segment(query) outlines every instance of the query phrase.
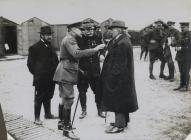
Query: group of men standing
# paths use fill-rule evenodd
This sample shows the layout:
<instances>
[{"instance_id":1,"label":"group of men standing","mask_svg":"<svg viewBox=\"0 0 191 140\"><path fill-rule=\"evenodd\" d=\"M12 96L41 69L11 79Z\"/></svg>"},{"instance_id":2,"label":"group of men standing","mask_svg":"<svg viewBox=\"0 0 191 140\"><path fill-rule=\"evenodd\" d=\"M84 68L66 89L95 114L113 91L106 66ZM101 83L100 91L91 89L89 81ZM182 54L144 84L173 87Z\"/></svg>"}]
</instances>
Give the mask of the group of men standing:
<instances>
[{"instance_id":1,"label":"group of men standing","mask_svg":"<svg viewBox=\"0 0 191 140\"><path fill-rule=\"evenodd\" d=\"M125 22L117 20L115 20L109 28L112 33L110 40L106 45L103 40L102 35L99 31L96 31L96 27L92 21L83 21L81 26L76 23L68 25L68 33L61 42L59 64L58 62L58 58L50 43L52 33L50 27L42 27L40 34L41 38L39 42L29 48L29 55L27 63L29 70L34 75L35 97L35 123L41 125L40 114L41 104L44 103L45 113L45 118L50 119L54 118L50 110L50 103L48 112L45 104L48 98L49 104L54 92L55 83L59 84L59 93L61 100L59 104L59 117L58 128L63 130L63 135L73 139L80 139L73 132L71 117L71 108L74 101L75 94L74 91L74 85L77 85L82 112L80 119L86 118L87 112L86 99L87 101L86 93L88 88L90 87L95 95L95 101L96 103L98 116L102 118L106 117L103 111L110 111L115 113L115 122L110 124L110 127L104 132L109 133L118 133L123 131L125 127L127 127L129 120L129 113L135 112L138 108L134 77L134 66L132 45L126 30ZM100 65L100 59L105 58L102 71ZM51 92L51 96L47 96L49 92Z\"/></svg>"},{"instance_id":2,"label":"group of men standing","mask_svg":"<svg viewBox=\"0 0 191 140\"><path fill-rule=\"evenodd\" d=\"M177 51L175 59L177 61L179 69L180 75L180 83L179 87L174 89L175 90L186 91L188 90L189 82L189 74L191 62L191 34L189 30L189 23L187 22L181 22L180 24L181 32L179 32L175 27L174 29L175 22L171 21L169 21L166 23L160 20L158 20L151 25L145 28L141 31L141 50L142 48L140 59L142 56L144 51L145 53L149 52L150 63L149 66L149 77L154 80L156 79L154 75L153 74L153 66L155 61L159 59L161 62L159 78L163 78L172 82L174 81L174 73L175 71L174 60L171 49L173 48ZM167 63L169 74L168 76L164 75L164 71L165 65Z\"/></svg>"}]
</instances>

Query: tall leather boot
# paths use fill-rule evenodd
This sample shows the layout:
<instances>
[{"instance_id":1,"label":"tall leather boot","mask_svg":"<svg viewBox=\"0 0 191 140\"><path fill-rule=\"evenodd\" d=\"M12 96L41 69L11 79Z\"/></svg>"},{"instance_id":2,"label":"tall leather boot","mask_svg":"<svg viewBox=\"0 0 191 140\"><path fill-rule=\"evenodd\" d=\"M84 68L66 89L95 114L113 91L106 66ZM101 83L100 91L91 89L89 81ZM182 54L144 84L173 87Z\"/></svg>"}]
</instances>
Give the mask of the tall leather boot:
<instances>
[{"instance_id":1,"label":"tall leather boot","mask_svg":"<svg viewBox=\"0 0 191 140\"><path fill-rule=\"evenodd\" d=\"M41 110L42 102L39 102L35 100L34 109L35 120L34 123L38 125L42 125L42 121L40 119L40 114Z\"/></svg>"},{"instance_id":2,"label":"tall leather boot","mask_svg":"<svg viewBox=\"0 0 191 140\"><path fill-rule=\"evenodd\" d=\"M86 96L86 92L81 92L79 93L80 97L79 95L80 99L80 102L82 110L82 112L79 118L79 119L83 119L84 118L87 116L87 112L86 107L87 109L86 104L87 100Z\"/></svg>"},{"instance_id":3,"label":"tall leather boot","mask_svg":"<svg viewBox=\"0 0 191 140\"><path fill-rule=\"evenodd\" d=\"M160 78L165 78L168 77L164 75L165 62L161 62L160 71L159 79Z\"/></svg>"},{"instance_id":4,"label":"tall leather boot","mask_svg":"<svg viewBox=\"0 0 191 140\"><path fill-rule=\"evenodd\" d=\"M169 81L172 82L174 81L174 72L175 70L174 63L170 63L169 66L170 64L169 69Z\"/></svg>"},{"instance_id":5,"label":"tall leather boot","mask_svg":"<svg viewBox=\"0 0 191 140\"><path fill-rule=\"evenodd\" d=\"M149 66L149 74L150 72L149 78L153 80L157 80L156 79L153 74L153 63L150 63Z\"/></svg>"},{"instance_id":6,"label":"tall leather boot","mask_svg":"<svg viewBox=\"0 0 191 140\"><path fill-rule=\"evenodd\" d=\"M51 114L51 100L46 100L48 101L43 101L44 110L45 112L45 117L44 115L45 119L55 119L54 115Z\"/></svg>"},{"instance_id":7,"label":"tall leather boot","mask_svg":"<svg viewBox=\"0 0 191 140\"><path fill-rule=\"evenodd\" d=\"M58 130L62 130L63 128L64 119L63 118L63 111L64 105L59 104L58 109L58 115L59 119L58 124Z\"/></svg>"},{"instance_id":8,"label":"tall leather boot","mask_svg":"<svg viewBox=\"0 0 191 140\"><path fill-rule=\"evenodd\" d=\"M73 131L71 123L71 109L67 109L63 108L63 112L64 122L63 132L63 136L65 136L71 139L78 140L79 140L79 137L76 136Z\"/></svg>"}]
</instances>

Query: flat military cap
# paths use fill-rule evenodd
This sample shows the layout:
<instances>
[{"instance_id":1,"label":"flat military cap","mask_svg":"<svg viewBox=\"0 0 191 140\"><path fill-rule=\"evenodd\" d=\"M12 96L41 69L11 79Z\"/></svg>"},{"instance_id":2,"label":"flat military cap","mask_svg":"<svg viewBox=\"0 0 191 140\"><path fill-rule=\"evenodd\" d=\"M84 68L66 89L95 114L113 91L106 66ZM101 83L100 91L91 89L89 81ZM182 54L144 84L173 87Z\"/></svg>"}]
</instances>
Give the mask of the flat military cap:
<instances>
[{"instance_id":1,"label":"flat military cap","mask_svg":"<svg viewBox=\"0 0 191 140\"><path fill-rule=\"evenodd\" d=\"M172 21L169 21L168 20L167 25L174 25L176 23Z\"/></svg>"},{"instance_id":2,"label":"flat military cap","mask_svg":"<svg viewBox=\"0 0 191 140\"><path fill-rule=\"evenodd\" d=\"M180 22L180 26L189 26L189 22Z\"/></svg>"},{"instance_id":3,"label":"flat military cap","mask_svg":"<svg viewBox=\"0 0 191 140\"><path fill-rule=\"evenodd\" d=\"M80 22L76 22L71 24L70 24L66 27L69 28L74 28L72 27L80 28L82 23Z\"/></svg>"},{"instance_id":4,"label":"flat military cap","mask_svg":"<svg viewBox=\"0 0 191 140\"><path fill-rule=\"evenodd\" d=\"M158 20L153 23L158 24L160 24L158 23L163 24L163 21L162 20Z\"/></svg>"}]
</instances>

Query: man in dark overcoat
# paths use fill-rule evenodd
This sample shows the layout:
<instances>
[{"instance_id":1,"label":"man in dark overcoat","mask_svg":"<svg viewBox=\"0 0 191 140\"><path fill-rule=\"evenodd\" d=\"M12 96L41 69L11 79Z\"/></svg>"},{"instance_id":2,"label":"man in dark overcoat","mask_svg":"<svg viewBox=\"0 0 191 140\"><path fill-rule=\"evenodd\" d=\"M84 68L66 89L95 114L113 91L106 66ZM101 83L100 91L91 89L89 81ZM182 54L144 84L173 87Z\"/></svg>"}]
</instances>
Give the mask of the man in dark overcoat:
<instances>
[{"instance_id":1,"label":"man in dark overcoat","mask_svg":"<svg viewBox=\"0 0 191 140\"><path fill-rule=\"evenodd\" d=\"M35 86L35 103L34 107L35 123L39 125L43 123L40 120L40 113L42 104L43 104L45 113L45 118L47 119L51 119L55 117L51 114L51 100L53 96L55 87L55 83L53 80L53 76L56 69L58 63L58 59L57 55L54 50L54 49L51 44L52 34L51 28L48 26L43 26L45 27L41 27L40 37L40 41L39 41L35 44L29 48L29 53L28 57L27 64L29 70L33 76L33 86Z\"/></svg>"},{"instance_id":2,"label":"man in dark overcoat","mask_svg":"<svg viewBox=\"0 0 191 140\"><path fill-rule=\"evenodd\" d=\"M134 70L133 51L131 46L131 42L127 35L126 36L125 29L128 27L125 27L125 22L117 20L115 20L110 27L112 31L113 37L110 41L108 45L108 52L104 62L101 74L99 92L101 92L102 96L102 103L103 111L110 111L115 113L115 123L111 123L111 127L107 130L106 129L106 133L117 133L123 131L129 121L129 113L135 112L138 108L137 98L136 93L134 77Z\"/></svg>"},{"instance_id":3,"label":"man in dark overcoat","mask_svg":"<svg viewBox=\"0 0 191 140\"><path fill-rule=\"evenodd\" d=\"M78 80L77 87L79 92L80 102L82 110L81 116L78 118L83 119L87 114L87 104L86 106L87 98L86 96L87 90L90 87L95 95L95 100L98 112L98 116L103 117L104 117L104 115L100 108L101 104L101 102L97 97L98 94L100 94L96 92L97 84L99 79L100 73L100 60L99 55L100 57L100 52L98 52L94 54L94 55L86 57L81 58L79 62L79 66L80 70L78 76ZM82 40L80 46L79 46L81 50L94 48L95 47L100 44L102 44L102 38L100 38L100 35L95 34L94 24L95 23L87 21L89 22L83 22L82 27L84 31L83 30Z\"/></svg>"},{"instance_id":4,"label":"man in dark overcoat","mask_svg":"<svg viewBox=\"0 0 191 140\"><path fill-rule=\"evenodd\" d=\"M181 46L177 47L176 61L178 62L178 64L180 75L180 83L179 87L174 89L175 90L184 91L188 91L190 76L189 74L191 65L191 32L189 30L189 23L187 22L182 22L180 23L181 31L180 45Z\"/></svg>"}]
</instances>

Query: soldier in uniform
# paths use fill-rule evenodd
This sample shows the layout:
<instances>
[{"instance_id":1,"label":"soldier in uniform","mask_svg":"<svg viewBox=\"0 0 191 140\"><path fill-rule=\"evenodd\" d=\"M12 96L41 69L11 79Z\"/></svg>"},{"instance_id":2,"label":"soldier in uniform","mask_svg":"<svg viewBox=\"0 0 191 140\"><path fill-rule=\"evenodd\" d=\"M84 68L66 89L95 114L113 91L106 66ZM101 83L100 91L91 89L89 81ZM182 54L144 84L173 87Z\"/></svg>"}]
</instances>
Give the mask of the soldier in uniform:
<instances>
[{"instance_id":1,"label":"soldier in uniform","mask_svg":"<svg viewBox=\"0 0 191 140\"><path fill-rule=\"evenodd\" d=\"M167 23L167 27L165 31L166 33L166 40L164 50L164 57L167 63L169 71L169 76L164 79L166 80L170 80L168 81L173 82L174 80L174 73L175 69L173 60L172 55L171 48L169 47L176 47L180 39L179 31L178 30L174 28L175 22L171 21L168 21Z\"/></svg>"},{"instance_id":2,"label":"soldier in uniform","mask_svg":"<svg viewBox=\"0 0 191 140\"><path fill-rule=\"evenodd\" d=\"M77 81L79 66L78 64L81 57L85 57L93 55L99 51L99 50L104 48L105 45L102 44L97 46L93 48L88 49L80 50L78 42L77 42L81 36L81 32L79 28L78 27L79 24L75 23L74 24L70 24L68 27L68 33L64 38L61 43L60 52L60 61L58 65L53 79L58 83L59 87L59 91L61 99L60 105L61 105L60 109L62 109L62 113L63 129L63 135L69 138L74 139L80 139L73 132L71 122L71 108L74 101L74 85L77 84Z\"/></svg>"},{"instance_id":3,"label":"soldier in uniform","mask_svg":"<svg viewBox=\"0 0 191 140\"><path fill-rule=\"evenodd\" d=\"M146 58L148 54L148 46L149 42L148 41L145 37L145 33L146 34L149 32L153 29L153 25L152 24L142 30L140 31L141 39L141 47L140 60L141 60L144 53L145 53L144 59L146 62Z\"/></svg>"},{"instance_id":4,"label":"soldier in uniform","mask_svg":"<svg viewBox=\"0 0 191 140\"><path fill-rule=\"evenodd\" d=\"M177 59L180 75L180 83L179 87L174 89L175 90L183 91L187 91L188 90L189 82L190 77L189 74L191 63L191 34L189 30L189 23L187 22L182 22L181 24L180 22L181 34L180 43L180 47L177 47L176 61Z\"/></svg>"},{"instance_id":5,"label":"soldier in uniform","mask_svg":"<svg viewBox=\"0 0 191 140\"><path fill-rule=\"evenodd\" d=\"M100 108L101 101L97 92L96 93L97 84L100 74L100 63L99 59L100 51L98 54L98 52L91 56L80 58L79 65L80 71L79 71L77 87L79 92L80 102L82 110L81 116L78 118L83 119L87 114L87 107L86 105L87 99L86 95L88 87L90 86L92 90L95 95L95 100L97 107L98 112L98 116L103 117L105 117ZM80 44L80 48L81 50L95 48L97 45L102 44L102 40L101 36L94 31L95 30L94 27L95 27L93 22L83 22L82 27L83 28L82 43Z\"/></svg>"},{"instance_id":6,"label":"soldier in uniform","mask_svg":"<svg viewBox=\"0 0 191 140\"><path fill-rule=\"evenodd\" d=\"M163 53L163 46L165 35L165 33L163 27L163 22L159 20L155 22L155 27L149 32L145 35L147 41L149 42L148 46L150 61L149 70L150 76L149 74L150 79L156 80L154 79L156 79L153 74L153 67L154 63L158 58L161 61L160 72L159 78L164 78L166 77L163 72L164 70L165 65L165 61Z\"/></svg>"},{"instance_id":7,"label":"soldier in uniform","mask_svg":"<svg viewBox=\"0 0 191 140\"><path fill-rule=\"evenodd\" d=\"M27 63L28 68L31 73L32 73L33 77L33 84L35 87L35 104L34 108L35 120L34 124L41 125L42 123L40 120L40 113L42 104L43 104L45 113L45 118L48 119L53 119L54 117L51 113L51 100L53 96L55 87L55 83L53 80L53 76L56 69L58 63L58 59L57 55L53 49L51 45L52 33L51 28L48 26L43 26L45 27L41 27L40 37L40 41L35 44L29 48L29 53Z\"/></svg>"}]
</instances>

